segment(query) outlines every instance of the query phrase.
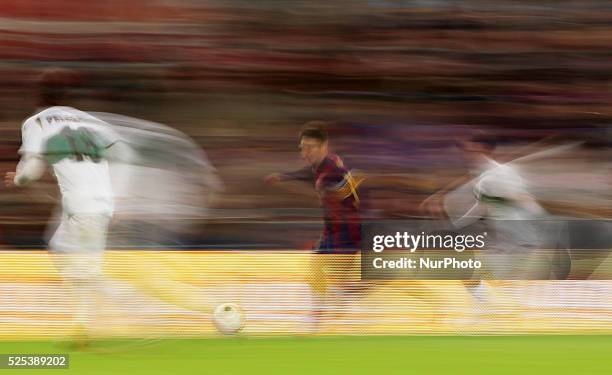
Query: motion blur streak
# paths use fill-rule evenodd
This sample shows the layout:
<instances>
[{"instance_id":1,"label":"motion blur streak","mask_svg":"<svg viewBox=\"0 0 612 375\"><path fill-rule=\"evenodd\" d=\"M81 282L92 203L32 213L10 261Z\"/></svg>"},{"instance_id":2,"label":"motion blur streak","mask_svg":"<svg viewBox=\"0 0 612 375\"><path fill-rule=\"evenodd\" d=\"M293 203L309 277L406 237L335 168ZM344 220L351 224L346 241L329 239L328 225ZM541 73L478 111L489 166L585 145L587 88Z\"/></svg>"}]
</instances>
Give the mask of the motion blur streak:
<instances>
[{"instance_id":1,"label":"motion blur streak","mask_svg":"<svg viewBox=\"0 0 612 375\"><path fill-rule=\"evenodd\" d=\"M143 292L149 291L143 283L143 272L153 272L158 280L173 280L198 287L211 303L233 301L241 304L249 314L244 333L254 335L280 335L309 333L309 313L312 302L306 278L307 263L312 255L301 252L245 252L109 251L106 258L106 275L111 277L108 300L104 311L100 311L96 326L98 335L114 337L186 337L219 335L206 315L171 304ZM606 296L612 292L610 283L605 281L516 282L510 283L498 282L497 312L472 310L470 298L459 281L392 281L325 320L320 334L489 334L546 333L553 332L569 334L588 333L610 333L610 301ZM66 292L59 286L60 280L46 254L38 252L5 252L0 254L3 298L0 339L61 337L70 333L69 309ZM425 297L430 297L433 292L446 298L444 311L437 309ZM510 310L523 315L508 314Z\"/></svg>"}]
</instances>

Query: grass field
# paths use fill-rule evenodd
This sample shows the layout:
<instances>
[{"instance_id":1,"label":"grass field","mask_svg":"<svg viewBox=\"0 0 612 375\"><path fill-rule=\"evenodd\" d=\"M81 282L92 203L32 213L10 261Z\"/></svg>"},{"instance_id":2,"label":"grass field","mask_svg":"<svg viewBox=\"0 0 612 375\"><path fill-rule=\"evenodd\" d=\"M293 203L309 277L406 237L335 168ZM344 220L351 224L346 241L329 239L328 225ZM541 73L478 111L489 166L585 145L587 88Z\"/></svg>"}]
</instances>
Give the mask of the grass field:
<instances>
[{"instance_id":1,"label":"grass field","mask_svg":"<svg viewBox=\"0 0 612 375\"><path fill-rule=\"evenodd\" d=\"M7 354L42 353L70 353L70 369L66 370L0 370L0 374L8 373L27 374L58 373L93 374L302 374L379 374L397 373L403 374L612 374L612 336L491 336L471 337L421 336L389 337L340 336L330 337L192 339L148 341L126 340L97 342L87 351L68 351L54 342L0 342L0 353Z\"/></svg>"}]
</instances>

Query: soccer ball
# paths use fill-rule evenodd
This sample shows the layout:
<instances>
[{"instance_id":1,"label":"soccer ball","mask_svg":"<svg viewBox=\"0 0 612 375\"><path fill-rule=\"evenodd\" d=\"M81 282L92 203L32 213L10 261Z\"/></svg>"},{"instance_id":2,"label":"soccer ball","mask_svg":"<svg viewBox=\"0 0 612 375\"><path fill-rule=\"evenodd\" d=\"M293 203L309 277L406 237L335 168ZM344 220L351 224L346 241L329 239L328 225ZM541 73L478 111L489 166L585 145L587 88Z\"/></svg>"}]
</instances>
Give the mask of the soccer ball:
<instances>
[{"instance_id":1,"label":"soccer ball","mask_svg":"<svg viewBox=\"0 0 612 375\"><path fill-rule=\"evenodd\" d=\"M215 326L222 334L231 335L238 333L243 327L244 323L244 315L242 309L237 304L227 303L218 305L214 310L212 318Z\"/></svg>"}]
</instances>

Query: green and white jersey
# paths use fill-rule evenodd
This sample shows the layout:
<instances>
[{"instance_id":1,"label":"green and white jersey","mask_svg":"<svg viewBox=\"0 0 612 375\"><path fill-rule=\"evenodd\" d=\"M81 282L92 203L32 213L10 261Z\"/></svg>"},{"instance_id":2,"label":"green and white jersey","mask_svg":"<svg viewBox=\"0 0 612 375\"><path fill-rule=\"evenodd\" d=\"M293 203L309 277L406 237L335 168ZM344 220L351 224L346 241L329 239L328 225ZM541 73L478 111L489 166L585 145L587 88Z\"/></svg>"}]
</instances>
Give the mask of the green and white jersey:
<instances>
[{"instance_id":1,"label":"green and white jersey","mask_svg":"<svg viewBox=\"0 0 612 375\"><path fill-rule=\"evenodd\" d=\"M89 114L70 107L63 107L57 106L46 109L27 119L22 126L22 145L19 152L23 154L35 154L44 157L52 168L57 180L62 196L62 204L65 212L72 214L76 213L107 214L111 215L113 211L113 194L106 155L107 149L119 140L117 134L104 122Z\"/></svg>"}]
</instances>

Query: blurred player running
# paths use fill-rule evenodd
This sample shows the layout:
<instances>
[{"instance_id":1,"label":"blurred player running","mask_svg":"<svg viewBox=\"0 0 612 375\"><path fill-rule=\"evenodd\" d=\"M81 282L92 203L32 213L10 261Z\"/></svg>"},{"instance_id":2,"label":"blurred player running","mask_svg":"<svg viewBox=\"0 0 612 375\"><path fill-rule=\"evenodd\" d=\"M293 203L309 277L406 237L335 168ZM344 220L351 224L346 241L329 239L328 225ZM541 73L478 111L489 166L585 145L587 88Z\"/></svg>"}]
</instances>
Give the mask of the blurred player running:
<instances>
[{"instance_id":1,"label":"blurred player running","mask_svg":"<svg viewBox=\"0 0 612 375\"><path fill-rule=\"evenodd\" d=\"M294 172L273 174L266 177L266 181L272 183L293 180L311 182L319 196L324 215L324 230L315 248L316 254L311 263L309 283L314 294L315 306L314 312L315 323L318 324L329 296L329 283L333 282L345 292L349 291L359 277L354 268L356 257L348 254L355 254L360 250L361 238L361 222L359 210L360 201L357 187L364 179L355 178L339 157L329 151L328 137L324 122L308 122L303 128L299 136L301 157L308 166Z\"/></svg>"},{"instance_id":2,"label":"blurred player running","mask_svg":"<svg viewBox=\"0 0 612 375\"><path fill-rule=\"evenodd\" d=\"M6 186L25 186L41 178L47 165L51 166L62 195L62 211L60 223L49 242L53 259L74 298L75 342L79 347L88 342L105 293L102 263L110 221L118 211L122 229L126 223L126 212L153 220L163 216L167 220L181 214L202 215L203 203L191 196L189 211L177 200L183 196L155 196L155 191L168 192L168 186L172 185L192 194L210 192L212 188L203 190L199 178L189 184L188 180L193 174L204 173L206 185L218 189L219 184L199 149L178 131L158 125L154 127L145 121L122 116L102 113L94 115L69 107L57 105L65 100L67 89L74 84L74 73L59 68L44 72L41 81L41 94L39 111L23 123L22 132L21 160L15 172L8 172L4 179ZM124 275L115 275L111 270L111 276L124 277L143 292L187 309L208 313L211 309L211 303L197 287L174 280L171 269L144 257L123 264L131 271ZM183 179L177 179L168 168L155 164L155 160L177 160L178 148L182 157L176 163L194 170L180 170ZM155 153L150 152L147 141L161 148ZM147 231L141 241L149 239L155 235ZM149 170L156 171L155 175L146 174ZM141 211L134 212L134 207L139 207Z\"/></svg>"},{"instance_id":3,"label":"blurred player running","mask_svg":"<svg viewBox=\"0 0 612 375\"><path fill-rule=\"evenodd\" d=\"M44 72L41 81L40 110L22 124L22 145L19 151L21 158L15 172L8 172L3 180L8 187L28 185L42 177L47 164L51 166L60 190L62 211L61 221L50 242L50 248L55 262L62 276L70 288L74 298L75 336L76 344L85 343L90 330L91 321L99 307L97 303L101 293L101 270L103 254L106 244L107 230L114 211L114 200L106 154L111 147L115 153L124 146L115 132L98 119L78 109L57 105L64 100L65 86L71 84L72 72L57 69ZM125 147L122 152L130 152Z\"/></svg>"},{"instance_id":4,"label":"blurred player running","mask_svg":"<svg viewBox=\"0 0 612 375\"><path fill-rule=\"evenodd\" d=\"M455 181L426 200L421 206L434 216L447 215L454 227L461 228L474 224L482 218L494 236L483 256L483 261L488 271L488 276L496 280L504 280L528 278L542 278L549 273L548 260L544 259L533 249L540 249L552 242L549 232L540 221L547 218L547 213L531 192L531 187L516 164L511 162L502 162L494 160L495 138L482 134L459 144L465 156L472 165L471 173ZM498 296L488 284L497 284L494 282L484 283L477 280L463 282L477 299L495 304L495 300L508 307L515 307L508 297Z\"/></svg>"}]
</instances>

